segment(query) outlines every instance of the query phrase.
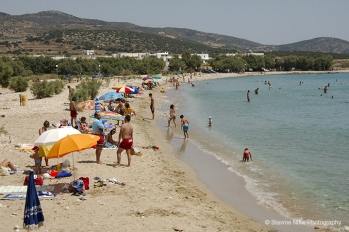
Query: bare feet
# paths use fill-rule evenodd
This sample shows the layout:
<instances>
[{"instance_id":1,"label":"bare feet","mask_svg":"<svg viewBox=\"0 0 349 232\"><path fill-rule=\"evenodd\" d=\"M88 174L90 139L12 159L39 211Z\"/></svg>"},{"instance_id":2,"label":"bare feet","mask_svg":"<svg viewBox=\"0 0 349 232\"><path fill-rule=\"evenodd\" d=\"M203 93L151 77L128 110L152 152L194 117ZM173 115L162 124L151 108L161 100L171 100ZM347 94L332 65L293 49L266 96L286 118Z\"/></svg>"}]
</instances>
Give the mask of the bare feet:
<instances>
[{"instance_id":1,"label":"bare feet","mask_svg":"<svg viewBox=\"0 0 349 232\"><path fill-rule=\"evenodd\" d=\"M103 164L103 162L101 161L96 161L97 164Z\"/></svg>"}]
</instances>

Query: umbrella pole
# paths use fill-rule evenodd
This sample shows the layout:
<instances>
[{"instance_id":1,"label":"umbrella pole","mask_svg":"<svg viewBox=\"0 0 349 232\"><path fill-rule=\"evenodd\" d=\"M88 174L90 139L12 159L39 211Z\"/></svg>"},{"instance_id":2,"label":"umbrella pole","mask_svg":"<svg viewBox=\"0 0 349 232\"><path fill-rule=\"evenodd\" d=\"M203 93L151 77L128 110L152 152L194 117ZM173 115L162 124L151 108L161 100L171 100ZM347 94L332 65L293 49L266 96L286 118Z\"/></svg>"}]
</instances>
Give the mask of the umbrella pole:
<instances>
[{"instance_id":1,"label":"umbrella pole","mask_svg":"<svg viewBox=\"0 0 349 232\"><path fill-rule=\"evenodd\" d=\"M74 155L74 151L73 153L73 167L72 172L73 170L73 177L75 181L75 164Z\"/></svg>"}]
</instances>

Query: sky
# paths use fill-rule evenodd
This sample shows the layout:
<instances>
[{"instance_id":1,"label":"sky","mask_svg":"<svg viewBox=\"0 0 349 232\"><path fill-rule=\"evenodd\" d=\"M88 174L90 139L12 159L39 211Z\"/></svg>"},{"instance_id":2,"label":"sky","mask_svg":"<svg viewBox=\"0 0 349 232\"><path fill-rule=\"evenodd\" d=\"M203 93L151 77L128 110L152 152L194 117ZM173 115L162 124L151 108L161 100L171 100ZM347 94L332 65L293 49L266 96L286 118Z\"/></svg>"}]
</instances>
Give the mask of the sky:
<instances>
[{"instance_id":1,"label":"sky","mask_svg":"<svg viewBox=\"0 0 349 232\"><path fill-rule=\"evenodd\" d=\"M146 27L167 27L186 28L200 31L237 37L266 45L278 45L292 43L319 37L332 37L349 41L349 16L348 12L349 6L349 0L0 0L0 12L14 15L18 15L50 10L60 11L81 18L97 19L110 22L127 22Z\"/></svg>"}]
</instances>

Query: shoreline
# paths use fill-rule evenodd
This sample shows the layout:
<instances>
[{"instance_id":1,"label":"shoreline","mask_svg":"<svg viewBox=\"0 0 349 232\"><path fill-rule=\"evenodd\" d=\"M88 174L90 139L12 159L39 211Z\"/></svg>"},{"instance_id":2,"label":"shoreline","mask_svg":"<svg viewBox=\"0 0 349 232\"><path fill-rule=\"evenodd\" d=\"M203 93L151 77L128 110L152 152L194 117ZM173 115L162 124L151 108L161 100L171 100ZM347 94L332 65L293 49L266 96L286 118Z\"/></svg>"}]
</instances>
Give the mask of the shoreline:
<instances>
[{"instance_id":1,"label":"shoreline","mask_svg":"<svg viewBox=\"0 0 349 232\"><path fill-rule=\"evenodd\" d=\"M228 170L229 166L225 165L222 161L200 149L190 141L185 145L180 145L180 141L171 142L168 138L168 142L173 146L173 153L175 153L177 158L189 165L194 169L197 175L197 180L203 184L223 201L231 205L236 209L248 216L264 224L265 220L272 218L273 220L284 221L291 221L295 219L284 216L279 213L274 211L273 208L257 203L257 198L247 191L246 187L246 183L242 176L239 175L232 170ZM314 231L314 229L321 231L333 231L326 228L319 228L316 226L296 226L274 226L273 228L277 229L280 231ZM237 74L233 75L225 74L206 74L200 77L196 77L196 81L208 80L212 80L220 78L251 76L256 76L255 74L251 75ZM330 72L267 72L263 74L256 74L259 75L277 74L280 75L305 74L326 74ZM340 72L331 72L332 73L349 73L347 69ZM249 195L248 197L239 195L242 191ZM213 170L213 177L207 174L207 170L210 170L211 175ZM237 191L236 188L244 188L240 191ZM230 184L228 185L222 183L222 181ZM163 134L165 135L165 129L163 129ZM177 155L176 150L181 155ZM229 175L231 179L225 177ZM194 77L192 82L195 82ZM172 94L172 99L175 98ZM237 199L234 198L238 195Z\"/></svg>"},{"instance_id":2,"label":"shoreline","mask_svg":"<svg viewBox=\"0 0 349 232\"><path fill-rule=\"evenodd\" d=\"M266 220L285 221L292 221L292 219L286 217L276 212L271 208L257 202L257 198L250 193L246 187L246 182L243 177L231 170L229 170L229 167L216 157L200 149L193 143L191 139L185 140L177 133L179 131L173 132L174 128L168 129L158 121L157 125L162 131L164 137L167 137L167 141L172 147L172 152L177 159L190 166L189 168L193 170L196 174L190 178L194 178L196 185L204 185L200 189L205 192L210 192L232 208L231 210L237 210L241 213L260 223L266 225ZM270 227L281 232L290 232L294 231L307 232L315 231L313 228L305 226L295 225L275 225ZM169 139L165 131L176 134ZM166 117L162 117L162 121L166 121ZM176 124L179 124L178 119Z\"/></svg>"}]
</instances>

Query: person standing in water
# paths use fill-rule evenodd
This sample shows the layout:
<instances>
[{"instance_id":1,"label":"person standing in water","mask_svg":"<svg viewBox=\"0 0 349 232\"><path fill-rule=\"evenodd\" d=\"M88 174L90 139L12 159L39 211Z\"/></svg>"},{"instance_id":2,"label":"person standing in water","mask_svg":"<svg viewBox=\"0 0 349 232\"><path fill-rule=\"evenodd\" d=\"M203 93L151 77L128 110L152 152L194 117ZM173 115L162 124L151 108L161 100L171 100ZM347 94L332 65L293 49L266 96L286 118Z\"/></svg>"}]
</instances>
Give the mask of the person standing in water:
<instances>
[{"instance_id":1,"label":"person standing in water","mask_svg":"<svg viewBox=\"0 0 349 232\"><path fill-rule=\"evenodd\" d=\"M209 116L209 121L208 126L211 127L212 125L212 118L213 117Z\"/></svg>"},{"instance_id":2,"label":"person standing in water","mask_svg":"<svg viewBox=\"0 0 349 232\"><path fill-rule=\"evenodd\" d=\"M184 139L190 138L189 137L188 133L189 127L189 121L182 115L180 116L181 120L181 130L183 130L184 134Z\"/></svg>"},{"instance_id":3,"label":"person standing in water","mask_svg":"<svg viewBox=\"0 0 349 232\"><path fill-rule=\"evenodd\" d=\"M250 102L250 90L248 90L247 93L247 101Z\"/></svg>"},{"instance_id":4,"label":"person standing in water","mask_svg":"<svg viewBox=\"0 0 349 232\"><path fill-rule=\"evenodd\" d=\"M245 148L243 155L243 161L248 162L250 159L252 162L252 156L250 150L247 148Z\"/></svg>"},{"instance_id":5,"label":"person standing in water","mask_svg":"<svg viewBox=\"0 0 349 232\"><path fill-rule=\"evenodd\" d=\"M154 111L155 113L154 99L152 96L152 93L149 93L149 97L151 98L150 107L152 114L152 120L154 120Z\"/></svg>"},{"instance_id":6,"label":"person standing in water","mask_svg":"<svg viewBox=\"0 0 349 232\"><path fill-rule=\"evenodd\" d=\"M170 124L171 120L172 120L176 128L176 118L174 106L172 103L170 106L170 116L168 120L168 127L170 127Z\"/></svg>"}]
</instances>

